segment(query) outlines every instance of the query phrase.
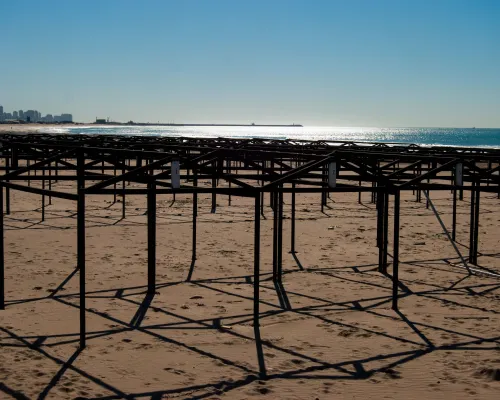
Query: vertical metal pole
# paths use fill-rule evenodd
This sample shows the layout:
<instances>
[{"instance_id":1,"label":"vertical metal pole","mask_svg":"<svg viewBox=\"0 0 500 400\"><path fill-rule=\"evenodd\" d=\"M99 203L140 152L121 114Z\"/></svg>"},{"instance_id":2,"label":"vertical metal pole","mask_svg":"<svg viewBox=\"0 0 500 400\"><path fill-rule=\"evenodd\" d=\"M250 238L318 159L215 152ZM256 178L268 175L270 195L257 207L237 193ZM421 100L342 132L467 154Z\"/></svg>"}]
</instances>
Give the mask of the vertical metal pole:
<instances>
[{"instance_id":1,"label":"vertical metal pole","mask_svg":"<svg viewBox=\"0 0 500 400\"><path fill-rule=\"evenodd\" d=\"M45 218L45 194L42 194L42 222L44 222ZM42 167L42 189L45 189L45 167Z\"/></svg>"},{"instance_id":2,"label":"vertical metal pole","mask_svg":"<svg viewBox=\"0 0 500 400\"><path fill-rule=\"evenodd\" d=\"M191 280L197 256L197 220L198 198L198 194L195 190L193 193L193 207L192 214L193 218L192 223L192 259L190 269L188 274L187 281ZM198 185L197 171L194 167L192 171L193 175L193 186L195 189Z\"/></svg>"},{"instance_id":3,"label":"vertical metal pole","mask_svg":"<svg viewBox=\"0 0 500 400\"><path fill-rule=\"evenodd\" d=\"M259 367L260 376L262 377L266 375L266 371L264 357L261 340L259 315L260 295L259 291L260 287L260 209L260 196L258 192L255 196L255 201L254 216L255 220L254 233L254 278L253 309L253 317L254 333L256 345Z\"/></svg>"},{"instance_id":4,"label":"vertical metal pole","mask_svg":"<svg viewBox=\"0 0 500 400\"><path fill-rule=\"evenodd\" d=\"M260 195L257 193L255 197L254 228L254 294L254 327L259 327L259 305L260 301L259 297L260 291L259 292L260 280L260 225L260 216L259 212L260 206Z\"/></svg>"},{"instance_id":5,"label":"vertical metal pole","mask_svg":"<svg viewBox=\"0 0 500 400\"><path fill-rule=\"evenodd\" d=\"M215 175L217 172L217 168L216 161L213 166L213 174L214 174L212 178L212 190L213 188L212 195L212 204L211 213L215 213L216 211L216 194L215 190L217 185L217 181Z\"/></svg>"},{"instance_id":6,"label":"vertical metal pole","mask_svg":"<svg viewBox=\"0 0 500 400\"><path fill-rule=\"evenodd\" d=\"M125 219L126 215L126 204L125 183L125 178L122 183L122 190L123 188L122 197L122 218ZM125 160L123 160L122 173L122 175L124 175L126 171L125 168Z\"/></svg>"},{"instance_id":7,"label":"vertical metal pole","mask_svg":"<svg viewBox=\"0 0 500 400\"><path fill-rule=\"evenodd\" d=\"M148 240L148 294L155 294L156 282L156 187L155 183L148 183L147 206L147 218Z\"/></svg>"},{"instance_id":8,"label":"vertical metal pole","mask_svg":"<svg viewBox=\"0 0 500 400\"><path fill-rule=\"evenodd\" d=\"M4 222L3 199L3 186L0 186L0 310L5 310L5 274L4 253Z\"/></svg>"},{"instance_id":9,"label":"vertical metal pole","mask_svg":"<svg viewBox=\"0 0 500 400\"><path fill-rule=\"evenodd\" d=\"M456 213L457 209L457 190L455 189L453 189L453 196L452 215L452 240L455 241L456 241L456 223L457 217Z\"/></svg>"},{"instance_id":10,"label":"vertical metal pole","mask_svg":"<svg viewBox=\"0 0 500 400\"><path fill-rule=\"evenodd\" d=\"M193 234L192 241L193 239L192 246L192 257L193 261L196 260L196 255L197 247L196 249L197 241L197 221L198 197L198 193L194 191L193 196ZM197 188L197 171L193 169L194 179L193 186Z\"/></svg>"},{"instance_id":11,"label":"vertical metal pole","mask_svg":"<svg viewBox=\"0 0 500 400\"><path fill-rule=\"evenodd\" d=\"M475 226L475 199L476 197L474 192L475 186L475 182L473 179L471 191L470 223L469 249L469 263L474 263L474 240L475 234L474 230Z\"/></svg>"},{"instance_id":12,"label":"vertical metal pole","mask_svg":"<svg viewBox=\"0 0 500 400\"><path fill-rule=\"evenodd\" d=\"M323 187L327 185L328 178L328 174L327 165L324 165L322 169L322 177ZM324 209L324 205L325 207L327 204L327 194L324 190L323 192L321 192L321 210L323 213Z\"/></svg>"},{"instance_id":13,"label":"vertical metal pole","mask_svg":"<svg viewBox=\"0 0 500 400\"><path fill-rule=\"evenodd\" d=\"M389 194L386 189L384 192L379 192L379 195L383 195L384 199L384 208L383 225L384 223L383 232L383 262L384 268L386 271L388 263L387 261L388 255L388 238L389 216Z\"/></svg>"},{"instance_id":14,"label":"vertical metal pole","mask_svg":"<svg viewBox=\"0 0 500 400\"><path fill-rule=\"evenodd\" d=\"M77 166L78 188L77 213L77 265L79 269L80 303L79 307L80 317L80 350L86 347L86 328L85 311L86 303L85 274L85 197L84 190L85 186L84 173L84 166L85 162L83 150L78 150L77 155Z\"/></svg>"},{"instance_id":15,"label":"vertical metal pole","mask_svg":"<svg viewBox=\"0 0 500 400\"><path fill-rule=\"evenodd\" d=\"M227 167L227 174L229 175L231 172L231 162L228 158L226 161ZM228 205L231 206L231 195L229 192L228 199ZM228 185L230 189L232 187L231 182L229 181Z\"/></svg>"},{"instance_id":16,"label":"vertical metal pole","mask_svg":"<svg viewBox=\"0 0 500 400\"><path fill-rule=\"evenodd\" d=\"M114 183L114 197L113 204L115 204L117 200L117 192L116 194L117 185L118 184ZM117 168L116 164L117 160L117 157L115 157L114 171L114 175L116 178L117 172Z\"/></svg>"},{"instance_id":17,"label":"vertical metal pole","mask_svg":"<svg viewBox=\"0 0 500 400\"><path fill-rule=\"evenodd\" d=\"M270 192L273 202L275 206L273 210L273 280L277 280L278 274L278 238L277 240L278 232L278 207L276 207L278 193L274 191L275 192Z\"/></svg>"},{"instance_id":18,"label":"vertical metal pole","mask_svg":"<svg viewBox=\"0 0 500 400\"><path fill-rule=\"evenodd\" d=\"M278 269L278 280L281 281L282 279L282 269L283 237L283 192L281 191L283 187L282 185L279 186L280 191L278 194L278 202L277 206L278 210L278 224L277 241Z\"/></svg>"},{"instance_id":19,"label":"vertical metal pole","mask_svg":"<svg viewBox=\"0 0 500 400\"><path fill-rule=\"evenodd\" d=\"M10 188L6 187L5 190L5 197L6 195L5 201L5 205L6 209L5 214L8 215L10 214ZM10 171L10 159L9 155L7 155L5 161L6 166L5 173L6 174L8 174ZM9 180L6 181L9 182Z\"/></svg>"},{"instance_id":20,"label":"vertical metal pole","mask_svg":"<svg viewBox=\"0 0 500 400\"><path fill-rule=\"evenodd\" d=\"M292 183L291 204L291 253L295 253L295 215L296 211L295 208L296 198L295 187L295 183Z\"/></svg>"},{"instance_id":21,"label":"vertical metal pole","mask_svg":"<svg viewBox=\"0 0 500 400\"><path fill-rule=\"evenodd\" d=\"M260 195L260 202L261 214L264 218L264 192L261 192Z\"/></svg>"},{"instance_id":22,"label":"vertical metal pole","mask_svg":"<svg viewBox=\"0 0 500 400\"><path fill-rule=\"evenodd\" d=\"M384 209L385 211L384 202L385 195L383 192L379 192L377 198L377 203L376 201L377 209L377 246L379 249L379 262L378 271L382 273L386 273L386 267L384 264Z\"/></svg>"},{"instance_id":23,"label":"vertical metal pole","mask_svg":"<svg viewBox=\"0 0 500 400\"><path fill-rule=\"evenodd\" d=\"M48 182L49 192L52 188L52 179L51 181L52 173L52 166L51 168L52 163L49 163L48 168L49 166L48 174L49 172L49 178ZM52 204L51 195L49 195L49 200L48 205L50 205Z\"/></svg>"},{"instance_id":24,"label":"vertical metal pole","mask_svg":"<svg viewBox=\"0 0 500 400\"><path fill-rule=\"evenodd\" d=\"M474 264L478 265L477 264L478 248L479 222L480 210L480 183L478 180L476 187L476 191L475 196L476 194L475 205L475 218L474 223L475 221L474 238L474 253L473 251L474 259Z\"/></svg>"},{"instance_id":25,"label":"vertical metal pole","mask_svg":"<svg viewBox=\"0 0 500 400\"><path fill-rule=\"evenodd\" d=\"M431 163L429 160L428 164L428 168L427 172L431 170ZM430 200L426 199L426 209L430 208L429 207L429 201ZM433 169L437 167L437 166L433 161L432 163L432 167ZM430 183L430 179L428 177L427 181L428 185ZM430 195L430 190L428 190L428 194Z\"/></svg>"},{"instance_id":26,"label":"vertical metal pole","mask_svg":"<svg viewBox=\"0 0 500 400\"><path fill-rule=\"evenodd\" d=\"M393 286L392 290L393 294L393 302L392 309L397 311L398 307L398 299L399 267L399 250L400 210L400 191L396 190L394 197L394 229L393 236L394 234L393 245Z\"/></svg>"}]
</instances>

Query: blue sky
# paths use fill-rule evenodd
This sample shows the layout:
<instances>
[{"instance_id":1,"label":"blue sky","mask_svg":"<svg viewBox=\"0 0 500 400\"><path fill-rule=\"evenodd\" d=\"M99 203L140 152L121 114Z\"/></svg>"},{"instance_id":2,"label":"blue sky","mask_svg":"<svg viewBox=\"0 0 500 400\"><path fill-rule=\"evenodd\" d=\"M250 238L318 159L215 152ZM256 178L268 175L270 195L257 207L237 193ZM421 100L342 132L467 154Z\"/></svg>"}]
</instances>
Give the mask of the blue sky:
<instances>
[{"instance_id":1,"label":"blue sky","mask_svg":"<svg viewBox=\"0 0 500 400\"><path fill-rule=\"evenodd\" d=\"M500 0L353 0L347 1L323 0L205 0L93 0L55 1L0 0L0 103L8 111L33 108L45 113L72 112L77 121L91 121L96 117L149 122L300 123L307 125L345 126L452 126L500 127Z\"/></svg>"}]
</instances>

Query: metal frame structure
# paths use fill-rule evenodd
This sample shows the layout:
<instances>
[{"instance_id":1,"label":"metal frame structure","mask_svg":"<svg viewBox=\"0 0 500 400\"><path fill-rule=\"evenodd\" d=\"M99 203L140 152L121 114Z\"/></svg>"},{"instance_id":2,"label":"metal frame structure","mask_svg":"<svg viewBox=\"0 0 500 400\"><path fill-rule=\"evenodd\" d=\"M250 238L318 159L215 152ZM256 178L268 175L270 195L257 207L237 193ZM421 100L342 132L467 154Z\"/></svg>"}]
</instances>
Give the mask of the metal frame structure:
<instances>
[{"instance_id":1,"label":"metal frame structure","mask_svg":"<svg viewBox=\"0 0 500 400\"><path fill-rule=\"evenodd\" d=\"M198 194L212 194L212 212L216 212L217 196L227 196L230 205L232 195L254 198L254 308L253 313L255 336L259 339L259 307L261 219L264 215L264 202L268 192L273 215L273 279L278 292L282 279L283 241L283 194L291 194L291 217L290 252L302 269L296 255L295 229L295 196L299 193L317 193L322 210L330 193L346 192L360 193L357 201L361 202L361 193L369 193L377 211L377 246L379 250L378 271L387 275L389 248L389 202L393 201L392 280L392 308L398 309L400 197L402 191L412 191L419 202L423 192L451 243L455 242L457 201L470 191L470 233L468 263L454 246L469 274L488 273L479 267L472 268L467 264L477 264L480 197L481 192L500 193L500 150L490 149L446 147L422 147L415 145L346 142L219 138L215 139L144 136L7 134L0 137L0 188L0 309L5 309L4 215L11 211L10 191L15 190L40 195L42 199L42 221L45 214L46 198L61 198L77 202L77 263L79 271L80 319L80 349L86 346L85 304L86 298L85 282L85 202L88 195L105 195L122 196L122 218L126 217L125 196L135 195L147 197L148 294L153 297L156 286L156 195L164 194L189 194L193 195L192 228L192 262L186 280L192 280L196 260ZM450 233L444 225L430 198L430 192L445 190L453 192L453 217ZM180 162L181 187L173 187L171 166L174 161ZM74 183L72 190L62 191L51 188L56 180ZM211 188L198 185L201 180L211 182Z\"/></svg>"}]
</instances>

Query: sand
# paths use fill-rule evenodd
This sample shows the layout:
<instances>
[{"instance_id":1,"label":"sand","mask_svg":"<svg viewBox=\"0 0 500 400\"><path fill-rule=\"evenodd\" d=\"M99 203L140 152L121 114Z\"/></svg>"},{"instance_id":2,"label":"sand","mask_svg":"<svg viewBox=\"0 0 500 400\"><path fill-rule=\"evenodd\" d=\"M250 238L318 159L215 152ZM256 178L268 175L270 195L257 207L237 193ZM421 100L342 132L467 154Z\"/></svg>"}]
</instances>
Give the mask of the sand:
<instances>
[{"instance_id":1,"label":"sand","mask_svg":"<svg viewBox=\"0 0 500 400\"><path fill-rule=\"evenodd\" d=\"M0 398L33 399L111 398L158 399L186 398L275 399L385 398L394 399L497 399L500 392L499 280L485 276L469 276L457 265L457 256L431 211L407 192L402 197L401 216L400 278L402 284L399 313L391 309L391 279L376 272L377 259L375 205L369 203L369 194L363 194L363 204L357 204L357 194L335 194L322 214L318 195L297 195L297 255L302 271L290 253L290 197L285 194L284 249L284 285L290 307L281 305L270 277L272 256L272 219L267 197L262 232L261 332L267 379L260 378L252 321L253 221L252 199L234 198L230 207L226 197L219 197L217 212L211 215L209 196L199 196L198 257L192 282L185 282L191 261L191 196L178 196L174 204L170 195L158 196L157 257L157 292L145 314L141 312L147 281L146 221L144 197L126 197L127 217L121 221L121 202L113 203L113 197L91 196L87 198L87 301L88 347L78 353L78 274L76 268L76 203L53 198L42 224L39 196L13 191L11 215L5 215L6 310L0 312ZM500 212L497 195L483 194L481 200L479 265L500 273L498 228ZM469 200L458 201L458 247L467 255ZM450 192L431 193L447 225L451 225ZM60 180L53 188L65 189L67 183Z\"/></svg>"},{"instance_id":2,"label":"sand","mask_svg":"<svg viewBox=\"0 0 500 400\"><path fill-rule=\"evenodd\" d=\"M49 129L58 128L74 127L77 125L71 124L0 124L0 134L3 133L41 133L45 132Z\"/></svg>"}]
</instances>

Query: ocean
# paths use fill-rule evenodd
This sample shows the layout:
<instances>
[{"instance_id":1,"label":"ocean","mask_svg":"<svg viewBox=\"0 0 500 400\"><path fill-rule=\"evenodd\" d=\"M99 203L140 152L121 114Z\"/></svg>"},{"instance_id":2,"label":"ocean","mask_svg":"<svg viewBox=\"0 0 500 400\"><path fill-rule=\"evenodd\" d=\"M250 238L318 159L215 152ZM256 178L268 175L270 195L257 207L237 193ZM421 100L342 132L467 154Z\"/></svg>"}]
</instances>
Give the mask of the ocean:
<instances>
[{"instance_id":1,"label":"ocean","mask_svg":"<svg viewBox=\"0 0 500 400\"><path fill-rule=\"evenodd\" d=\"M500 128L379 128L357 127L316 127L312 126L296 127L254 127L250 126L236 127L224 127L202 126L191 127L165 126L108 126L78 125L80 126L41 129L41 132L52 133L84 134L129 135L162 136L213 138L221 137L232 138L292 139L301 140L316 140L395 143L415 144L429 146L437 146L490 147L500 148Z\"/></svg>"}]
</instances>

